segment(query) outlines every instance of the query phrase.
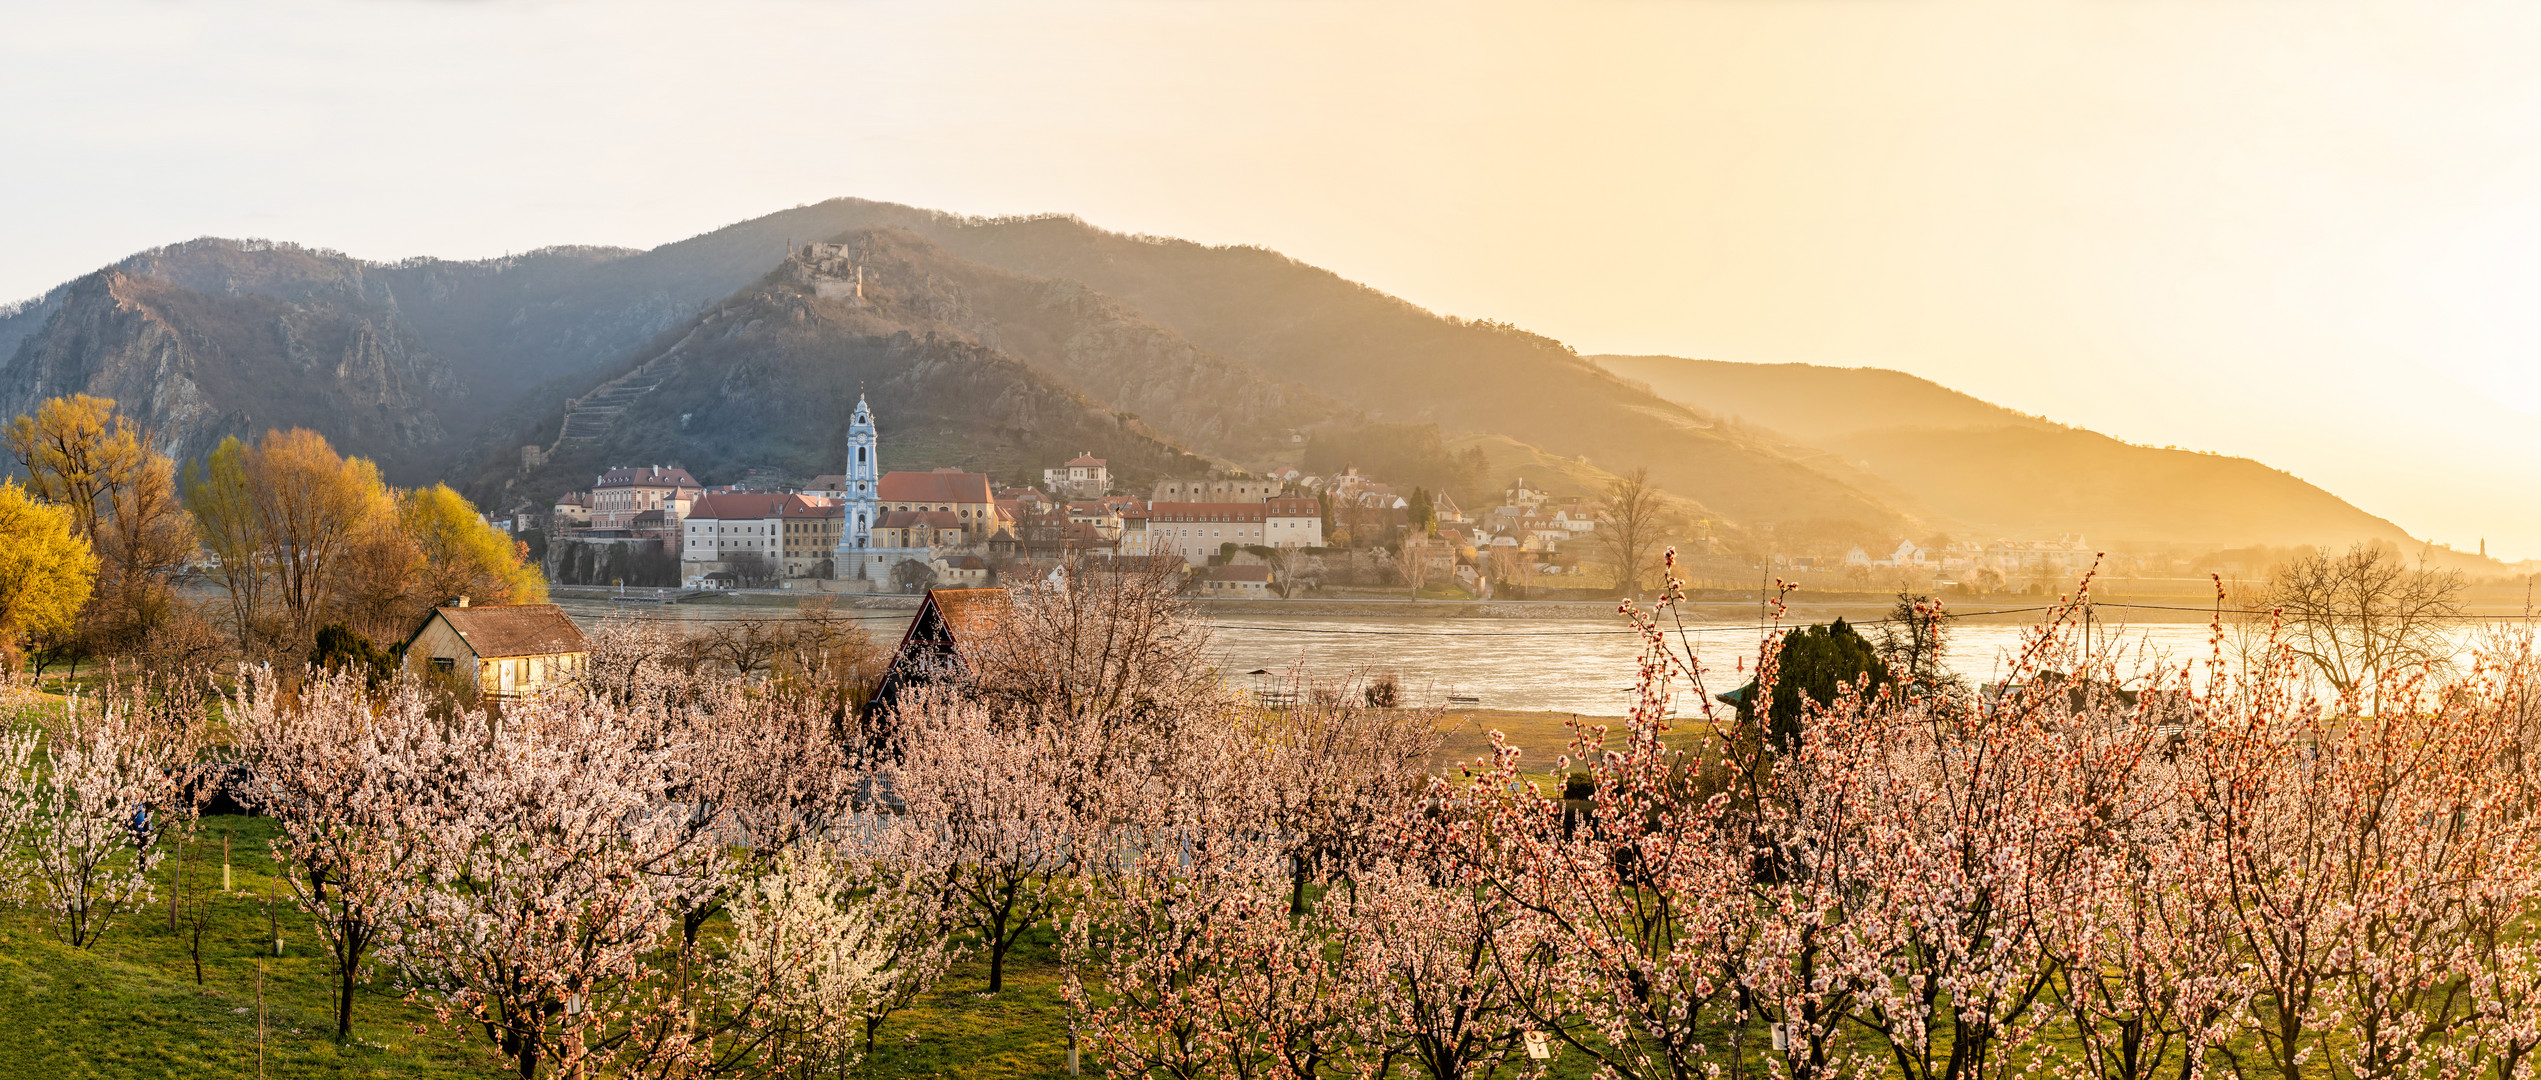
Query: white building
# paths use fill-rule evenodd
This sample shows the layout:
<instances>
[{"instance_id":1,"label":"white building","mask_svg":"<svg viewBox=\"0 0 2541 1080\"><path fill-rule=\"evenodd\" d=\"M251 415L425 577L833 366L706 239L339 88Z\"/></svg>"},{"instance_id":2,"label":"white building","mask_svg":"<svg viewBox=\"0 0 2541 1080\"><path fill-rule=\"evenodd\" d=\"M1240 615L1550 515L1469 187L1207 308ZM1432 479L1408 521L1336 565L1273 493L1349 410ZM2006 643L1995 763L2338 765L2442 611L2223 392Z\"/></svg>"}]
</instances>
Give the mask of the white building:
<instances>
[{"instance_id":1,"label":"white building","mask_svg":"<svg viewBox=\"0 0 2541 1080\"><path fill-rule=\"evenodd\" d=\"M1324 545L1323 524L1319 502L1312 498L1272 498L1265 500L1264 542L1269 546L1280 548L1319 547Z\"/></svg>"},{"instance_id":2,"label":"white building","mask_svg":"<svg viewBox=\"0 0 2541 1080\"><path fill-rule=\"evenodd\" d=\"M1106 459L1096 458L1088 454L1082 454L1058 467L1044 470L1044 486L1050 493L1063 499L1093 499L1109 493L1111 482Z\"/></svg>"}]
</instances>

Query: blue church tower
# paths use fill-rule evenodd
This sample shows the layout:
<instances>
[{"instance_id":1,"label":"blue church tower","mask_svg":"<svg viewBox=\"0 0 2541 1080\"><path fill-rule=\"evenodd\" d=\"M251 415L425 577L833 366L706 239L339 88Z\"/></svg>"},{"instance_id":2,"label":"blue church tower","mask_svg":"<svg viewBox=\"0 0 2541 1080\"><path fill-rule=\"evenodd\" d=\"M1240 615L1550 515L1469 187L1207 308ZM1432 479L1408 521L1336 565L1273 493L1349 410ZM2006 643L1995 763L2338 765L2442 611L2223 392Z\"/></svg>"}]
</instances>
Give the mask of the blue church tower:
<instances>
[{"instance_id":1,"label":"blue church tower","mask_svg":"<svg viewBox=\"0 0 2541 1080\"><path fill-rule=\"evenodd\" d=\"M872 530L879 523L878 500L879 467L877 433L869 405L861 393L849 427L847 457L843 483L845 516L835 565L843 572L853 558L861 564L860 550L872 547Z\"/></svg>"}]
</instances>

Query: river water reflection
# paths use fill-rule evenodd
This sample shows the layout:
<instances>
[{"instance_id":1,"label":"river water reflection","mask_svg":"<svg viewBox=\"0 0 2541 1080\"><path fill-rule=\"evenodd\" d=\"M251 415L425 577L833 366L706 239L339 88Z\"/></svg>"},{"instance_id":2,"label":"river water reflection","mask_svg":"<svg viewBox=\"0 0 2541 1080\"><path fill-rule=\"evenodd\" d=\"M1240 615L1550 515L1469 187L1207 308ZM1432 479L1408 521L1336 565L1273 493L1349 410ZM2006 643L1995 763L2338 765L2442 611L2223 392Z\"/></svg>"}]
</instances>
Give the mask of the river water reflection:
<instances>
[{"instance_id":1,"label":"river water reflection","mask_svg":"<svg viewBox=\"0 0 2541 1080\"><path fill-rule=\"evenodd\" d=\"M1450 694L1476 697L1485 708L1620 715L1630 708L1638 642L1619 618L1542 620L1207 615L1222 669L1235 677L1264 669L1279 677L1301 670L1314 679L1393 674L1415 704L1435 704ZM2123 649L2125 666L2199 664L2210 655L2210 629L2199 624L2100 622L2094 628L2095 644ZM1998 678L2022 644L2023 625L1999 622L1949 626L1944 661L1952 670L1978 682ZM1759 634L1752 621L1688 624L1717 692L1744 682L1743 669L1752 666ZM792 610L731 605L619 605L601 601L565 600L561 604L587 628L614 613L704 626L739 617L787 617ZM849 611L887 645L895 640L910 614L904 610ZM2471 629L2459 635L2466 649L2478 633Z\"/></svg>"}]
</instances>

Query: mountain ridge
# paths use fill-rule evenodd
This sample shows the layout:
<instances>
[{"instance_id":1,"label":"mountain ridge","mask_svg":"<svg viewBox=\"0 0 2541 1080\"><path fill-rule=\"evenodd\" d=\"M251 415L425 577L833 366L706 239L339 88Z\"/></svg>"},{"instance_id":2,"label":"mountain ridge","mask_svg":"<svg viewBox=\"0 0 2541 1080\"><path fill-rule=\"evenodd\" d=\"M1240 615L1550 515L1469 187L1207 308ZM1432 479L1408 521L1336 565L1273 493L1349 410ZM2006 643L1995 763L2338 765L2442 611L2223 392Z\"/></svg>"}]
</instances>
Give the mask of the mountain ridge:
<instances>
[{"instance_id":1,"label":"mountain ridge","mask_svg":"<svg viewBox=\"0 0 2541 1080\"><path fill-rule=\"evenodd\" d=\"M2024 414L1907 373L1877 368L1844 368L1799 364L1755 364L1661 356L1598 355L1592 361L1688 405L1742 420L1845 456L1936 513L1973 527L2031 539L2072 531L2114 544L2277 545L2364 540L2414 541L2405 530L2283 470L2247 458L2127 443L2091 430Z\"/></svg>"},{"instance_id":2,"label":"mountain ridge","mask_svg":"<svg viewBox=\"0 0 2541 1080\"><path fill-rule=\"evenodd\" d=\"M554 448L566 404L705 329L774 350L757 361L694 346L729 381L710 387L673 375L671 391L773 425L804 445L689 439L651 408L625 407L625 422L657 427L608 448L738 465L744 448L810 466L822 451L817 404L784 379L810 380L837 394L837 370L918 395L902 445L932 445L954 458L958 411L933 398L970 377L1003 430L980 455L1018 479L1037 475L1019 455L1062 451L1044 438L1121 439L1123 457L1186 470L1289 463L1316 432L1431 425L1452 445L1497 447L1502 462L1577 462L1586 477L1650 466L1654 481L1714 526L1918 536L1939 528L2018 535L2087 531L2107 539L2228 544L2405 537L2399 527L2256 461L2130 446L1895 372L1580 355L1563 343L1501 323L1449 317L1266 248L1111 233L1064 214L981 219L852 198L773 212L647 250L563 245L490 260L372 263L298 245L203 239L142 252L0 312L0 416L65 392L107 393L137 403L185 457L223 436L301 423L375 458L400 482L449 477L490 498L546 498L520 447ZM784 279L806 243L863 245L874 303L845 315ZM790 338L768 327L736 337L706 316L738 305L818 331Z\"/></svg>"}]
</instances>

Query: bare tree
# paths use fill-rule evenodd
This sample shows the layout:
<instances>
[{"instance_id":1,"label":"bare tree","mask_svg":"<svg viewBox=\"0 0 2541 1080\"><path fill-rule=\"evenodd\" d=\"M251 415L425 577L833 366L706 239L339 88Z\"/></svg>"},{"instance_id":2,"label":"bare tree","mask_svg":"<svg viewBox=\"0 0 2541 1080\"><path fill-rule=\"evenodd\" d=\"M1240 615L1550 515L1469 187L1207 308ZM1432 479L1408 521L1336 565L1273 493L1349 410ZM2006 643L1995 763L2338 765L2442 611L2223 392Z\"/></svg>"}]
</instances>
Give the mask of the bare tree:
<instances>
[{"instance_id":1,"label":"bare tree","mask_svg":"<svg viewBox=\"0 0 2541 1080\"><path fill-rule=\"evenodd\" d=\"M1626 595L1638 594L1645 574L1656 560L1662 543L1664 509L1659 490L1649 482L1648 469L1642 466L1612 481L1602 506L1605 518L1594 533L1597 545L1614 568L1617 590Z\"/></svg>"},{"instance_id":2,"label":"bare tree","mask_svg":"<svg viewBox=\"0 0 2541 1080\"><path fill-rule=\"evenodd\" d=\"M726 556L725 562L735 579L737 586L743 588L773 588L779 580L778 568L773 561L755 551L745 551Z\"/></svg>"},{"instance_id":3,"label":"bare tree","mask_svg":"<svg viewBox=\"0 0 2541 1080\"><path fill-rule=\"evenodd\" d=\"M1526 599L1536 577L1535 554L1514 546L1494 546L1488 549L1488 570L1493 581L1500 585L1509 587L1515 592L1511 599Z\"/></svg>"},{"instance_id":4,"label":"bare tree","mask_svg":"<svg viewBox=\"0 0 2541 1080\"><path fill-rule=\"evenodd\" d=\"M902 559L890 569L890 581L905 591L919 591L933 585L936 576L933 570L926 562L915 559Z\"/></svg>"},{"instance_id":5,"label":"bare tree","mask_svg":"<svg viewBox=\"0 0 2541 1080\"><path fill-rule=\"evenodd\" d=\"M786 633L779 620L752 616L744 616L725 621L703 637L698 646L707 656L731 667L737 676L747 679L773 667L784 649Z\"/></svg>"},{"instance_id":6,"label":"bare tree","mask_svg":"<svg viewBox=\"0 0 2541 1080\"><path fill-rule=\"evenodd\" d=\"M1417 532L1407 534L1400 542L1396 551L1390 558L1391 565L1397 575L1416 597L1432 575L1434 561L1439 549L1439 542L1433 538Z\"/></svg>"},{"instance_id":7,"label":"bare tree","mask_svg":"<svg viewBox=\"0 0 2541 1080\"><path fill-rule=\"evenodd\" d=\"M2282 613L2285 645L2310 662L2319 675L2344 695L2354 696L2385 675L2444 662L2450 651L2446 633L2462 616L2459 600L2465 586L2459 571L2437 569L2420 560L2412 567L2387 544L2358 543L2341 555L2315 554L2296 558L2274 569L2265 590L2268 606Z\"/></svg>"},{"instance_id":8,"label":"bare tree","mask_svg":"<svg viewBox=\"0 0 2541 1080\"><path fill-rule=\"evenodd\" d=\"M1078 560L1057 582L1016 589L998 624L964 649L975 691L1006 715L1033 714L1099 718L1106 726L1138 725L1147 716L1169 719L1190 714L1219 694L1205 627L1191 616L1181 590L1180 572L1163 561Z\"/></svg>"}]
</instances>

